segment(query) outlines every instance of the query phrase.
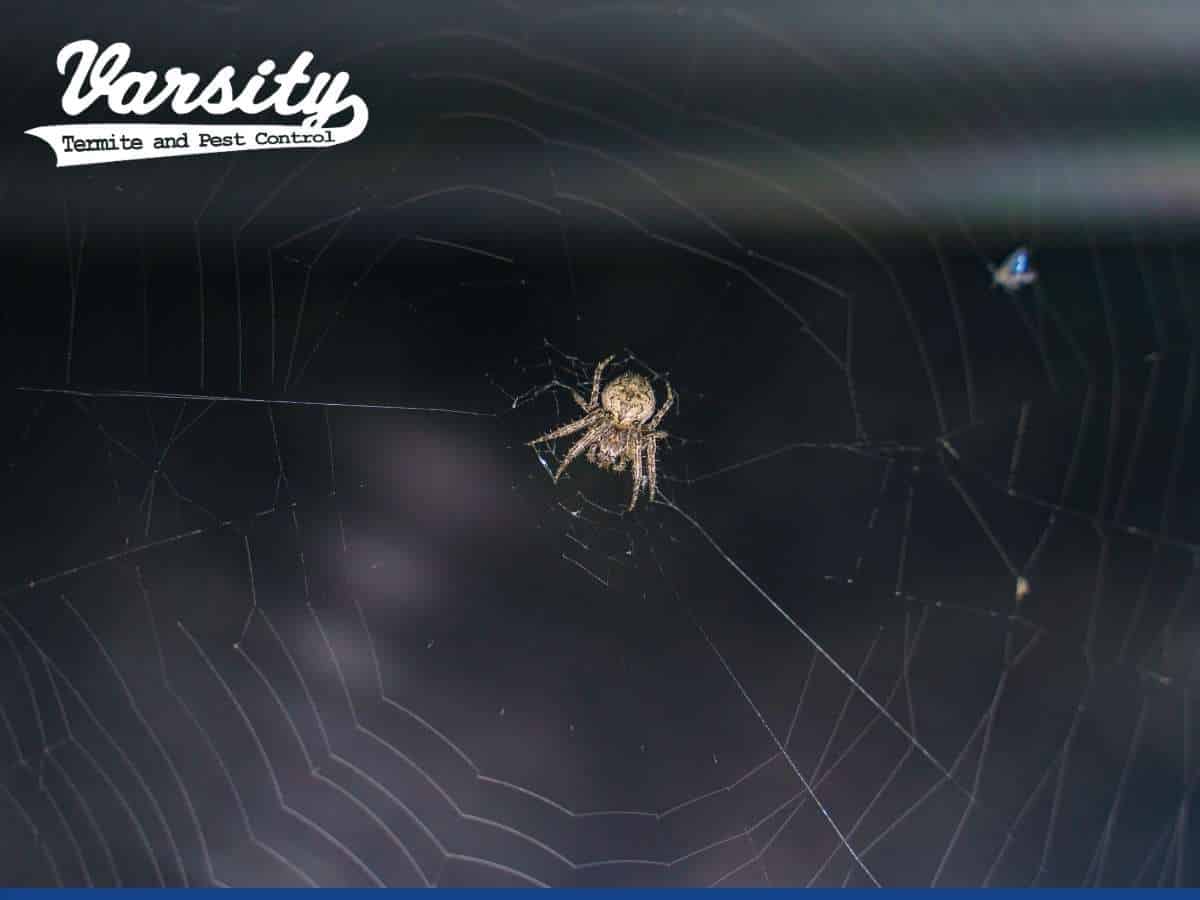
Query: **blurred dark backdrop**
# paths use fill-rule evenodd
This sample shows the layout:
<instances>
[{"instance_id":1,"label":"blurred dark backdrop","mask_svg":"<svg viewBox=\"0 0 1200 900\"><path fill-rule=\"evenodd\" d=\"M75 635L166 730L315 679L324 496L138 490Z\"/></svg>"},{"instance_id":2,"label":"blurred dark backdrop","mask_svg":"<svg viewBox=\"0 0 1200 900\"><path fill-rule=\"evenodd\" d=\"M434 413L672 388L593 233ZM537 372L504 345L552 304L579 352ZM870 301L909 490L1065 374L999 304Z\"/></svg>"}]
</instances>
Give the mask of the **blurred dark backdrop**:
<instances>
[{"instance_id":1,"label":"blurred dark backdrop","mask_svg":"<svg viewBox=\"0 0 1200 900\"><path fill-rule=\"evenodd\" d=\"M268 3L47 3L13 12L3 71L3 149L5 546L0 551L0 883L15 885L577 885L1195 885L1197 682L1196 245L1195 63L1200 17L1192 4L857 4L698 5L507 3ZM61 169L24 129L64 122L56 52L77 38L131 43L134 69L212 71L315 52L314 70L344 70L371 111L365 134L332 151L270 151ZM568 446L538 456L523 443L575 414L565 387L585 389L596 361L610 353L679 395L660 462L661 502L622 515L629 482L578 461L556 487L547 476ZM1040 282L1015 296L991 288L987 265L1027 244Z\"/></svg>"}]
</instances>

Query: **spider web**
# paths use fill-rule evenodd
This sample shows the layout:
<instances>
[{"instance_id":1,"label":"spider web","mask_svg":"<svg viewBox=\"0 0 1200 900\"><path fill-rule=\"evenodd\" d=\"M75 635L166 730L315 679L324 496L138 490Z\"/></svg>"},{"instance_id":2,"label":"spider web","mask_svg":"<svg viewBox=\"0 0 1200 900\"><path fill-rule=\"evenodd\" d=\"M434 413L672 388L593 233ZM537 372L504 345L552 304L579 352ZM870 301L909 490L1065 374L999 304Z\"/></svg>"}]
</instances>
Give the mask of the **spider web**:
<instances>
[{"instance_id":1,"label":"spider web","mask_svg":"<svg viewBox=\"0 0 1200 900\"><path fill-rule=\"evenodd\" d=\"M7 317L7 541L0 571L0 880L9 885L1195 885L1197 563L1194 268L1172 182L1168 110L1182 96L1172 63L1190 32L1148 16L1136 42L1119 22L1095 19L1086 45L1069 20L881 8L859 21L640 5L449 4L391 21L368 5L306 10L194 3L163 26L65 6L31 31L12 112L30 128L59 108L51 61L78 34L131 42L139 67L208 70L313 50L322 69L346 68L373 115L363 138L328 153L260 153L55 171L31 142L14 145L3 183L14 282ZM608 354L679 396L663 425L659 498L626 514L629 480L577 460L556 486L550 478L569 442L532 450L524 442L579 414L567 390L587 391L595 363ZM987 264L1028 243L1040 282L1012 297L989 289ZM1089 61L1102 50L1114 76L1101 89Z\"/></svg>"}]
</instances>

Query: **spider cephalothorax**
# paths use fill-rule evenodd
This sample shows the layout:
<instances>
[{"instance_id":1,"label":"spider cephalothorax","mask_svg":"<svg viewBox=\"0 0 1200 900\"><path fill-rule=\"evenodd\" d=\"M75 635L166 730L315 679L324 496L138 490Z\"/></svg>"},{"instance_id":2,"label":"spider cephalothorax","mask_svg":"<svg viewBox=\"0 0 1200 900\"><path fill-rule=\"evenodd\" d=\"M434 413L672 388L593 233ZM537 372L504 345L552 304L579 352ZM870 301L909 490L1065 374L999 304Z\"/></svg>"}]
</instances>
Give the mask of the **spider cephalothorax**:
<instances>
[{"instance_id":1,"label":"spider cephalothorax","mask_svg":"<svg viewBox=\"0 0 1200 900\"><path fill-rule=\"evenodd\" d=\"M621 472L632 465L633 488L628 510L634 509L643 485L647 486L649 499L654 500L656 489L656 461L657 441L668 436L657 427L674 402L673 391L668 383L666 401L657 411L655 394L649 380L637 373L625 373L615 378L601 389L602 372L614 357L610 356L597 365L593 378L590 398L586 403L578 393L571 391L572 398L586 412L582 418L547 433L529 442L530 446L584 431L565 456L554 476L556 482L571 462L585 452L589 461L603 469Z\"/></svg>"}]
</instances>

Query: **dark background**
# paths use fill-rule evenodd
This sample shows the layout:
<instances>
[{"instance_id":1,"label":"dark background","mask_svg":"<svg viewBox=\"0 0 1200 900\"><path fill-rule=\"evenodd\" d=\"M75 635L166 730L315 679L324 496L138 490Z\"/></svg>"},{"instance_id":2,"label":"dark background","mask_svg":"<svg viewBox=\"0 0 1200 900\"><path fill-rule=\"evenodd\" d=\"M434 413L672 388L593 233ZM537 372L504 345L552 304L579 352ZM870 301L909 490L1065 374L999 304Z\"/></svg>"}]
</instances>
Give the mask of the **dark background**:
<instances>
[{"instance_id":1,"label":"dark background","mask_svg":"<svg viewBox=\"0 0 1200 900\"><path fill-rule=\"evenodd\" d=\"M0 882L10 885L1116 885L1196 885L1198 444L1195 66L1200 20L1193 4L914 4L660 4L277 2L45 4L13 10L3 72L4 537L0 558ZM366 132L351 145L55 169L48 148L22 131L64 121L56 52L78 37L133 45L132 69L214 71L314 51L314 70L345 71L371 111ZM660 502L622 514L630 482L579 461L556 487L547 475L568 445L536 454L522 444L575 414L563 387L586 388L595 362L610 353L679 394L660 459ZM987 268L1025 243L1041 281L1012 297L990 287Z\"/></svg>"}]
</instances>

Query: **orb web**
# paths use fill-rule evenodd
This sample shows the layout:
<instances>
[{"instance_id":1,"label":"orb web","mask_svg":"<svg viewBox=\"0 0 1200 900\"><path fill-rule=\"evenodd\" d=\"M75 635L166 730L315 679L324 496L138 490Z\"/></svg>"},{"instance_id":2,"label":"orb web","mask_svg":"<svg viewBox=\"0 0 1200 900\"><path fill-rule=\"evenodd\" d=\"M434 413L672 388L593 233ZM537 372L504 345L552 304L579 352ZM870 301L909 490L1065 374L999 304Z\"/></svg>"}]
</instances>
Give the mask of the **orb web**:
<instances>
[{"instance_id":1,"label":"orb web","mask_svg":"<svg viewBox=\"0 0 1200 900\"><path fill-rule=\"evenodd\" d=\"M332 29L325 13L289 20L286 52L310 48L350 72L373 117L362 139L328 153L259 153L54 172L26 145L4 180L18 297L8 312L7 542L0 593L0 831L5 883L43 885L1193 885L1196 598L1194 264L1169 199L1146 187L1144 165L1170 183L1173 159L1141 138L1166 120L1176 30L1149 28L1161 69L1125 65L1145 47L1113 40L1116 86L1088 92L1087 47L1066 22L878 10L866 24L644 5L555 9L524 3L424 12L404 30L363 6L363 26ZM557 485L550 479L569 442L531 450L524 442L573 416L597 361L609 355L678 395L660 450L658 498L626 513L630 477L577 460ZM147 22L122 35L149 66L248 64L282 50L260 35L272 4L189 5L178 14L196 43L180 50ZM1039 282L1012 296L991 290L987 267L1026 243ZM1111 126L1098 152L1052 118L1071 106ZM55 109L57 84L24 76L20 110ZM1102 44L1120 31L1105 19L1090 34ZM34 41L42 71L59 44ZM104 10L76 17L100 28Z\"/></svg>"}]
</instances>

